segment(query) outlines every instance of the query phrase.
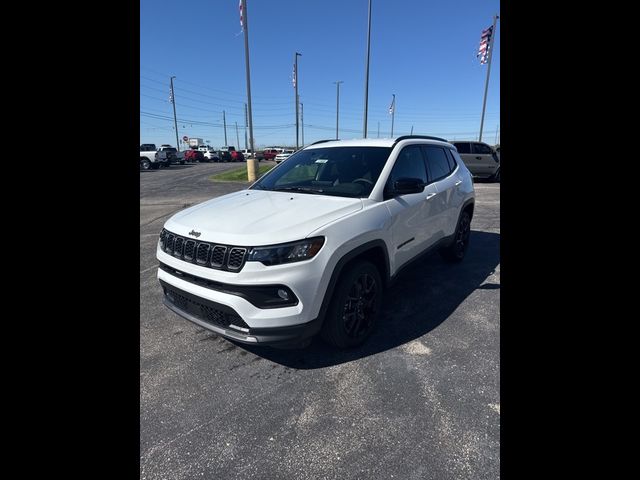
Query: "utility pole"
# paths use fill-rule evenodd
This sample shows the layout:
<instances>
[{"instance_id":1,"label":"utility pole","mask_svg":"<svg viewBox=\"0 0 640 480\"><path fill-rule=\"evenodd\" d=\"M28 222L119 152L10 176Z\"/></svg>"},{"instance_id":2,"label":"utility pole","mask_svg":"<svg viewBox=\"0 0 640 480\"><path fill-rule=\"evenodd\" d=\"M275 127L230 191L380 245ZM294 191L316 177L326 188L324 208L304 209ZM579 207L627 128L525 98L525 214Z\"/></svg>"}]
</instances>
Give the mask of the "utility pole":
<instances>
[{"instance_id":1,"label":"utility pole","mask_svg":"<svg viewBox=\"0 0 640 480\"><path fill-rule=\"evenodd\" d=\"M395 94L393 94L392 106L391 107L392 120L391 129L391 138L393 138L394 123L395 111Z\"/></svg>"},{"instance_id":2,"label":"utility pole","mask_svg":"<svg viewBox=\"0 0 640 480\"><path fill-rule=\"evenodd\" d=\"M248 119L247 121L248 116L247 111L247 105L245 102L245 132L244 130L245 136L245 150L248 150L247 133Z\"/></svg>"},{"instance_id":3,"label":"utility pole","mask_svg":"<svg viewBox=\"0 0 640 480\"><path fill-rule=\"evenodd\" d=\"M368 94L369 72L370 46L371 20L371 0L369 0L368 15L367 49L366 63L365 84L365 90L364 113L363 138L367 138L367 129L368 107Z\"/></svg>"},{"instance_id":4,"label":"utility pole","mask_svg":"<svg viewBox=\"0 0 640 480\"><path fill-rule=\"evenodd\" d=\"M294 76L295 98L295 102L296 124L296 150L300 149L299 148L299 109L298 104L299 106L298 85L299 81L298 80L298 66L297 62L298 56L302 56L302 54L296 52L294 56Z\"/></svg>"},{"instance_id":5,"label":"utility pole","mask_svg":"<svg viewBox=\"0 0 640 480\"><path fill-rule=\"evenodd\" d=\"M413 135L413 126L412 124L411 131L410 135Z\"/></svg>"},{"instance_id":6,"label":"utility pole","mask_svg":"<svg viewBox=\"0 0 640 480\"><path fill-rule=\"evenodd\" d=\"M173 106L174 118L175 131L176 137L176 147L179 153L180 149L179 142L179 137L177 123L176 108L175 103L175 99L173 83L173 79L177 77L173 76L170 78L171 90L171 102Z\"/></svg>"},{"instance_id":7,"label":"utility pole","mask_svg":"<svg viewBox=\"0 0 640 480\"><path fill-rule=\"evenodd\" d=\"M490 76L491 64L493 49L493 45L496 34L496 27L497 19L500 17L496 14L493 18L493 24L491 34L491 38L489 47L488 58L488 64L483 103L483 107L482 112L479 139L480 143L482 140L483 127L485 112L489 81Z\"/></svg>"},{"instance_id":8,"label":"utility pole","mask_svg":"<svg viewBox=\"0 0 640 480\"><path fill-rule=\"evenodd\" d=\"M226 120L225 112L223 109L223 119L224 131L225 143L225 147L227 147L228 146L227 139Z\"/></svg>"},{"instance_id":9,"label":"utility pole","mask_svg":"<svg viewBox=\"0 0 640 480\"><path fill-rule=\"evenodd\" d=\"M248 39L248 23L247 0L241 0L241 5L242 9L241 14L241 22L244 33L245 53L246 75L247 100L248 112L249 137L250 147L253 156L255 155L253 130L251 97L250 78L249 46ZM247 173L249 181L254 181L257 179L258 167L255 158L247 159Z\"/></svg>"},{"instance_id":10,"label":"utility pole","mask_svg":"<svg viewBox=\"0 0 640 480\"><path fill-rule=\"evenodd\" d=\"M235 124L236 130L237 145L236 150L240 150L241 149L240 144L238 129L238 125L236 120Z\"/></svg>"},{"instance_id":11,"label":"utility pole","mask_svg":"<svg viewBox=\"0 0 640 480\"><path fill-rule=\"evenodd\" d=\"M304 103L300 102L301 116L301 137L302 147L304 148L305 143L304 140L304 123L303 108L303 104Z\"/></svg>"},{"instance_id":12,"label":"utility pole","mask_svg":"<svg viewBox=\"0 0 640 480\"><path fill-rule=\"evenodd\" d=\"M340 84L345 82L341 81L335 81L337 82L332 82L337 85L337 90L336 111L336 140L340 139L339 138L339 96Z\"/></svg>"}]
</instances>

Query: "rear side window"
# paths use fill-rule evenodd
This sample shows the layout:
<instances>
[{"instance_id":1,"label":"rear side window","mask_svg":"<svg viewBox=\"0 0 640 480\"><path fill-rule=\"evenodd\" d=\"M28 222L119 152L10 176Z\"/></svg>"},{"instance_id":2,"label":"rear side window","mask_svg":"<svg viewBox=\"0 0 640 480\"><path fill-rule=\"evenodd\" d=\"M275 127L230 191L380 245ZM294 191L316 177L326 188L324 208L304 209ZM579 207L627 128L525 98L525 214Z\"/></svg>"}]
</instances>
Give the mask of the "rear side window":
<instances>
[{"instance_id":1,"label":"rear side window","mask_svg":"<svg viewBox=\"0 0 640 480\"><path fill-rule=\"evenodd\" d=\"M446 154L444 148L435 146L423 146L427 160L427 164L431 181L437 181L449 175L451 172L450 164Z\"/></svg>"},{"instance_id":2,"label":"rear side window","mask_svg":"<svg viewBox=\"0 0 640 480\"><path fill-rule=\"evenodd\" d=\"M470 144L465 142L455 142L454 144L460 154L467 154L471 153L470 146Z\"/></svg>"},{"instance_id":3,"label":"rear side window","mask_svg":"<svg viewBox=\"0 0 640 480\"><path fill-rule=\"evenodd\" d=\"M390 182L394 182L401 178L416 178L420 179L425 183L427 183L427 178L423 156L420 147L417 145L412 145L404 148L400 153L395 163L390 176Z\"/></svg>"},{"instance_id":4,"label":"rear side window","mask_svg":"<svg viewBox=\"0 0 640 480\"><path fill-rule=\"evenodd\" d=\"M480 143L474 143L473 146L473 153L478 154L491 154L493 153L491 149L488 145Z\"/></svg>"},{"instance_id":5,"label":"rear side window","mask_svg":"<svg viewBox=\"0 0 640 480\"><path fill-rule=\"evenodd\" d=\"M447 157L448 162L449 160L450 171L451 171L455 170L456 166L456 162L453 156L453 150L447 148L445 151L446 151Z\"/></svg>"}]
</instances>

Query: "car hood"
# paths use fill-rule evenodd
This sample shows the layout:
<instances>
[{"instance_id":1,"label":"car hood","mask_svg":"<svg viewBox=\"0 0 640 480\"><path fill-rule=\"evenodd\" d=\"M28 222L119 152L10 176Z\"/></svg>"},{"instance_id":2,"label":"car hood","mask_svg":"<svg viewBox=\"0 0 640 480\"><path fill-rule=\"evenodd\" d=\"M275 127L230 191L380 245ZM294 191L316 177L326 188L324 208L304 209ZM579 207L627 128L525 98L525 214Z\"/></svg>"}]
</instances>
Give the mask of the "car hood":
<instances>
[{"instance_id":1,"label":"car hood","mask_svg":"<svg viewBox=\"0 0 640 480\"><path fill-rule=\"evenodd\" d=\"M188 237L195 237L192 231L199 232L198 240L241 246L256 246L283 243L305 238L313 231L333 221L362 209L362 199L297 193L253 190L244 190L219 197L179 212L166 222L165 228L174 233Z\"/></svg>"}]
</instances>

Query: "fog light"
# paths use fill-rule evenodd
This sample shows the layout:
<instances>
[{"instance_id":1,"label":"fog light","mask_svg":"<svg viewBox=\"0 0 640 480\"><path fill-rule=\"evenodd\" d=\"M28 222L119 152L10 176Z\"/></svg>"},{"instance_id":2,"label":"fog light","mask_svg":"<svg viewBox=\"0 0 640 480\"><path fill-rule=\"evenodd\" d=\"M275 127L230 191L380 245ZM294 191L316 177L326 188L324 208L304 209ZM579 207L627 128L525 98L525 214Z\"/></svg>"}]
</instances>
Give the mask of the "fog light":
<instances>
[{"instance_id":1,"label":"fog light","mask_svg":"<svg viewBox=\"0 0 640 480\"><path fill-rule=\"evenodd\" d=\"M289 299L289 295L286 291L282 289L278 289L277 293L279 297L283 299L283 300L287 300Z\"/></svg>"}]
</instances>

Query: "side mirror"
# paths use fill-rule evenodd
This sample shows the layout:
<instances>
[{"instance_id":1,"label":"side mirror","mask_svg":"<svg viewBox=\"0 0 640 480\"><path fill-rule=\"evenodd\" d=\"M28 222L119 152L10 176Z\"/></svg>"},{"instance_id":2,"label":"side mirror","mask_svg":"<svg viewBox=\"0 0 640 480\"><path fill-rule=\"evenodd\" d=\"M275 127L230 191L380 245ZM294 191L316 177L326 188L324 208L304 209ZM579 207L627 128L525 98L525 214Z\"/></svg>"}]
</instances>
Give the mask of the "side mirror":
<instances>
[{"instance_id":1,"label":"side mirror","mask_svg":"<svg viewBox=\"0 0 640 480\"><path fill-rule=\"evenodd\" d=\"M391 193L397 195L411 194L415 193L419 193L423 192L426 185L421 179L415 178L400 178L393 183L393 189Z\"/></svg>"}]
</instances>

